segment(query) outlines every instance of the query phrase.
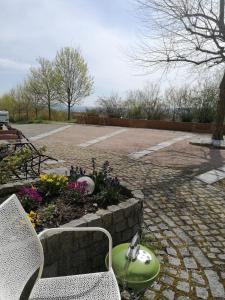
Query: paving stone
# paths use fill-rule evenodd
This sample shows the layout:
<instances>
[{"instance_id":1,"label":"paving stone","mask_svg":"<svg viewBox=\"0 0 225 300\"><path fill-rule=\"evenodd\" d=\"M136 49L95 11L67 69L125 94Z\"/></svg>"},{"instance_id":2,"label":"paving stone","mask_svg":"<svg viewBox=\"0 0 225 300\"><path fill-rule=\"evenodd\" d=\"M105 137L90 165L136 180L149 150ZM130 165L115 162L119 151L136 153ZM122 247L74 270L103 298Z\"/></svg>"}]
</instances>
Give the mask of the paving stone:
<instances>
[{"instance_id":1,"label":"paving stone","mask_svg":"<svg viewBox=\"0 0 225 300\"><path fill-rule=\"evenodd\" d=\"M186 256L190 256L190 253L188 249L186 248L179 248L179 253L180 251L181 256L186 257Z\"/></svg>"},{"instance_id":2,"label":"paving stone","mask_svg":"<svg viewBox=\"0 0 225 300\"><path fill-rule=\"evenodd\" d=\"M208 293L207 289L200 287L196 287L196 291L197 297L201 298L202 299L208 299Z\"/></svg>"},{"instance_id":3,"label":"paving stone","mask_svg":"<svg viewBox=\"0 0 225 300\"><path fill-rule=\"evenodd\" d=\"M188 236L182 229L178 228L174 228L173 230L180 239L186 243L190 245L191 244L193 243L192 239L189 237Z\"/></svg>"},{"instance_id":4,"label":"paving stone","mask_svg":"<svg viewBox=\"0 0 225 300\"><path fill-rule=\"evenodd\" d=\"M174 248L170 247L167 247L166 250L168 254L176 257L177 256L177 252Z\"/></svg>"},{"instance_id":5,"label":"paving stone","mask_svg":"<svg viewBox=\"0 0 225 300\"><path fill-rule=\"evenodd\" d=\"M210 262L198 247L189 247L190 250L193 254L198 263L203 267L210 267L213 265Z\"/></svg>"},{"instance_id":6,"label":"paving stone","mask_svg":"<svg viewBox=\"0 0 225 300\"><path fill-rule=\"evenodd\" d=\"M184 260L184 264L187 269L197 269L197 265L195 261L192 257L185 257Z\"/></svg>"},{"instance_id":7,"label":"paving stone","mask_svg":"<svg viewBox=\"0 0 225 300\"><path fill-rule=\"evenodd\" d=\"M188 272L183 270L180 270L178 273L179 278L182 279L188 280L189 276Z\"/></svg>"},{"instance_id":8,"label":"paving stone","mask_svg":"<svg viewBox=\"0 0 225 300\"><path fill-rule=\"evenodd\" d=\"M207 277L209 284L211 292L214 298L215 297L221 297L223 299L225 298L225 294L223 285L222 284L219 280L218 274L215 271L211 270L205 270L205 273Z\"/></svg>"},{"instance_id":9,"label":"paving stone","mask_svg":"<svg viewBox=\"0 0 225 300\"><path fill-rule=\"evenodd\" d=\"M197 273L193 272L192 273L192 278L193 282L194 282L198 284L204 285L205 283L205 281L201 275Z\"/></svg>"},{"instance_id":10,"label":"paving stone","mask_svg":"<svg viewBox=\"0 0 225 300\"><path fill-rule=\"evenodd\" d=\"M225 254L219 254L218 257L219 258L223 260L225 260Z\"/></svg>"},{"instance_id":11,"label":"paving stone","mask_svg":"<svg viewBox=\"0 0 225 300\"><path fill-rule=\"evenodd\" d=\"M162 282L170 286L172 286L173 282L174 282L174 278L173 278L169 276L166 275L162 277L164 278L161 279L161 283Z\"/></svg>"},{"instance_id":12,"label":"paving stone","mask_svg":"<svg viewBox=\"0 0 225 300\"><path fill-rule=\"evenodd\" d=\"M178 246L178 247L183 245L183 243L180 239L176 238L172 238L170 239L174 246Z\"/></svg>"},{"instance_id":13,"label":"paving stone","mask_svg":"<svg viewBox=\"0 0 225 300\"><path fill-rule=\"evenodd\" d=\"M154 284L153 282L152 288L156 291L160 291L162 285L157 282L155 282Z\"/></svg>"},{"instance_id":14,"label":"paving stone","mask_svg":"<svg viewBox=\"0 0 225 300\"><path fill-rule=\"evenodd\" d=\"M197 176L196 178L204 182L204 183L211 184L216 182L221 179L225 178L225 173L221 171L217 170L214 170L210 171L201 175Z\"/></svg>"},{"instance_id":15,"label":"paving stone","mask_svg":"<svg viewBox=\"0 0 225 300\"><path fill-rule=\"evenodd\" d=\"M169 300L173 300L175 295L175 292L169 289L165 289L167 290L164 290L162 294L163 294L163 296L167 298Z\"/></svg>"},{"instance_id":16,"label":"paving stone","mask_svg":"<svg viewBox=\"0 0 225 300\"><path fill-rule=\"evenodd\" d=\"M179 266L180 264L180 259L172 257L173 256L169 256L168 259L170 264L174 265L175 266Z\"/></svg>"},{"instance_id":17,"label":"paving stone","mask_svg":"<svg viewBox=\"0 0 225 300\"><path fill-rule=\"evenodd\" d=\"M180 281L179 281L177 285L177 289L178 289L184 292L189 293L190 289L190 286L188 282Z\"/></svg>"},{"instance_id":18,"label":"paving stone","mask_svg":"<svg viewBox=\"0 0 225 300\"><path fill-rule=\"evenodd\" d=\"M173 268L168 268L167 267L166 272L171 274L173 275L176 275L177 274L177 270Z\"/></svg>"},{"instance_id":19,"label":"paving stone","mask_svg":"<svg viewBox=\"0 0 225 300\"><path fill-rule=\"evenodd\" d=\"M156 294L154 291L148 289L148 291L147 289L145 293L144 294L144 299L147 300L153 300L155 298Z\"/></svg>"}]
</instances>

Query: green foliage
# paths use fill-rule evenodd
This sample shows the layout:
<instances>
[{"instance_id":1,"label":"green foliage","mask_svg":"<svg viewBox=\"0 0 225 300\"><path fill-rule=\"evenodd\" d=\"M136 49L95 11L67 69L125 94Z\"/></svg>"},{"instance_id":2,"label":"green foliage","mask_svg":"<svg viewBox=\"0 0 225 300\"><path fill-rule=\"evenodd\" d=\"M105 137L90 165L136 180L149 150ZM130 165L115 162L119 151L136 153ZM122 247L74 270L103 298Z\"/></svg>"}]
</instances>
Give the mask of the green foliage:
<instances>
[{"instance_id":1,"label":"green foliage","mask_svg":"<svg viewBox=\"0 0 225 300\"><path fill-rule=\"evenodd\" d=\"M60 101L68 107L68 120L70 120L71 114L71 108L75 103L79 103L82 99L90 95L93 87L93 78L89 75L87 63L86 63L79 50L67 47L65 47L58 51L55 60L55 69L59 79L57 88Z\"/></svg>"},{"instance_id":2,"label":"green foliage","mask_svg":"<svg viewBox=\"0 0 225 300\"><path fill-rule=\"evenodd\" d=\"M36 222L39 227L45 228L47 227L56 225L57 221L56 221L58 214L57 209L57 205L52 203L51 203L43 207L37 211L37 215Z\"/></svg>"},{"instance_id":3,"label":"green foliage","mask_svg":"<svg viewBox=\"0 0 225 300\"><path fill-rule=\"evenodd\" d=\"M118 186L116 187L109 184L105 184L105 186L101 185L101 189L98 193L93 196L93 202L95 202L97 203L99 207L106 208L107 208L108 205L117 205L121 197L120 191L120 187Z\"/></svg>"},{"instance_id":4,"label":"green foliage","mask_svg":"<svg viewBox=\"0 0 225 300\"><path fill-rule=\"evenodd\" d=\"M184 122L192 122L193 118L194 118L193 113L191 110L183 110L180 115L181 121Z\"/></svg>"},{"instance_id":5,"label":"green foliage","mask_svg":"<svg viewBox=\"0 0 225 300\"><path fill-rule=\"evenodd\" d=\"M0 184L3 184L8 182L15 171L23 167L24 165L24 161L28 160L31 156L32 154L30 149L26 147L23 147L20 151L13 153L3 158L0 162L0 171L1 169L0 176Z\"/></svg>"},{"instance_id":6,"label":"green foliage","mask_svg":"<svg viewBox=\"0 0 225 300\"><path fill-rule=\"evenodd\" d=\"M38 66L31 68L23 84L19 85L0 98L0 110L5 110L9 111L10 119L13 122L25 122L36 119L44 119L62 121L66 120L65 111L57 112L52 109L53 104L60 103L66 104L68 107L68 117L70 120L70 111L74 104L80 103L84 97L89 96L92 90L93 84L93 78L89 75L87 64L79 51L76 49L66 47L58 51L55 59L51 61L45 58L37 58Z\"/></svg>"}]
</instances>

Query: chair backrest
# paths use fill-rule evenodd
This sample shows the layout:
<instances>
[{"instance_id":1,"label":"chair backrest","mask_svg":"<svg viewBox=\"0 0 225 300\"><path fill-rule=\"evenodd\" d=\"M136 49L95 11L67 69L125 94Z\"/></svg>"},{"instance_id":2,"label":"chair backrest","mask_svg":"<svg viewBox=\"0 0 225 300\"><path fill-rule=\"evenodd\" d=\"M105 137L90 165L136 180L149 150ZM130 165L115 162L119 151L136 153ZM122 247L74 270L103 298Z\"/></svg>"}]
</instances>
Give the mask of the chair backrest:
<instances>
[{"instance_id":1,"label":"chair backrest","mask_svg":"<svg viewBox=\"0 0 225 300\"><path fill-rule=\"evenodd\" d=\"M34 229L31 223L15 194L10 197L4 203L0 205L0 300L19 300L25 286L34 273L43 265L44 259L42 246Z\"/></svg>"}]
</instances>

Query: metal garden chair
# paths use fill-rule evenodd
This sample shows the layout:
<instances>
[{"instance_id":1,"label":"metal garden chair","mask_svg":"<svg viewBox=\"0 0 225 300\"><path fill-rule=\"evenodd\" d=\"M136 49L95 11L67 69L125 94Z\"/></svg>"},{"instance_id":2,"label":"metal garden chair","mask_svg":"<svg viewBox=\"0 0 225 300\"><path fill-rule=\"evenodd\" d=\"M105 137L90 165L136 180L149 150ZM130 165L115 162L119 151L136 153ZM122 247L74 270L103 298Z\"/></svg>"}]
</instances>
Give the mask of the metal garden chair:
<instances>
[{"instance_id":1,"label":"metal garden chair","mask_svg":"<svg viewBox=\"0 0 225 300\"><path fill-rule=\"evenodd\" d=\"M112 258L111 254L112 248L112 239L110 233L105 229L96 227L64 228L59 228L47 229L37 235L32 225L19 201L15 195L13 195L0 205L0 300L17 300L21 299L38 300L72 300L76 299L85 300L114 300L121 299L119 290L115 276L112 269ZM104 272L69 276L46 278L41 278L44 262L44 254L40 240L48 231L53 232L74 231L99 231L105 233L109 240L109 270ZM24 290L32 283L29 294L25 296ZM35 274L37 274L33 281Z\"/></svg>"}]
</instances>

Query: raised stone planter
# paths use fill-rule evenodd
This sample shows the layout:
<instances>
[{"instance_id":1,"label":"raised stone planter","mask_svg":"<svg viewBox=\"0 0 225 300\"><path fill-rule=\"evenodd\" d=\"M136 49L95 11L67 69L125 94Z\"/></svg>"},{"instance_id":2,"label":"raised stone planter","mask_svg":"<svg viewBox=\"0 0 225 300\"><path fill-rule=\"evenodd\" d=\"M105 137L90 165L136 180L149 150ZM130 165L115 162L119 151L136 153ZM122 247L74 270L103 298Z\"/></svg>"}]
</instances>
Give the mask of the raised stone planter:
<instances>
[{"instance_id":1,"label":"raised stone planter","mask_svg":"<svg viewBox=\"0 0 225 300\"><path fill-rule=\"evenodd\" d=\"M101 233L97 232L80 233L76 232L66 232L58 234L49 234L41 241L43 245L45 257L44 277L50 277L85 273L90 272L95 272L104 270L104 264L105 256L108 250L108 242L107 237ZM124 182L120 184L131 191L131 198L116 205L108 206L107 210L100 209L95 213L88 214L79 219L74 220L62 226L63 227L102 227L106 229L111 233L113 241L113 246L130 241L134 235L140 228L142 220L142 200L144 196L141 190L134 190ZM9 195L17 192L24 185L34 183L34 181L27 180L20 182L7 184L0 186L0 203L4 201Z\"/></svg>"},{"instance_id":2,"label":"raised stone planter","mask_svg":"<svg viewBox=\"0 0 225 300\"><path fill-rule=\"evenodd\" d=\"M43 276L46 277L59 276L95 272L104 270L104 262L108 247L108 240L103 234L98 232L94 233L90 232L86 233L68 232L57 234L49 234L42 240L45 256L45 264ZM111 233L113 241L113 246L117 245L124 242L130 241L141 225L142 219L142 204L143 195L141 191L136 190L131 193L136 196L116 205L109 206L107 210L100 209L94 214L88 214L81 218L70 222L61 227L92 227L94 226L106 228Z\"/></svg>"}]
</instances>

